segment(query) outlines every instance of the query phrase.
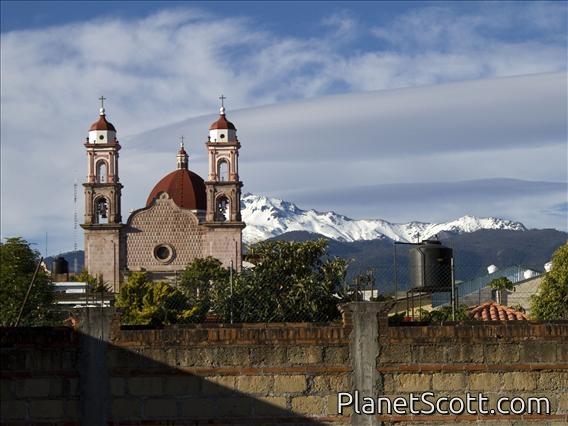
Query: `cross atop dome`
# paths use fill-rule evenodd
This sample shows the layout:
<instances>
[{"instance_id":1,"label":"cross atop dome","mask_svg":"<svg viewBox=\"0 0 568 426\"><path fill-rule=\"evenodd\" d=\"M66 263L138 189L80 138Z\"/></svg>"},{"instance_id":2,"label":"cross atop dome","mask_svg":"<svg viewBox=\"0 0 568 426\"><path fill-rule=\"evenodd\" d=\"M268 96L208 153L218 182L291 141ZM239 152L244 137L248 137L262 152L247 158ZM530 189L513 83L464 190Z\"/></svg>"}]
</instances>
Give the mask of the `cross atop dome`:
<instances>
[{"instance_id":1,"label":"cross atop dome","mask_svg":"<svg viewBox=\"0 0 568 426\"><path fill-rule=\"evenodd\" d=\"M225 112L224 101L226 98L222 93L219 97L220 101L221 99L220 115L219 119L210 126L210 130L209 141L214 142L227 142L236 140L235 127L231 122L227 120Z\"/></svg>"},{"instance_id":2,"label":"cross atop dome","mask_svg":"<svg viewBox=\"0 0 568 426\"><path fill-rule=\"evenodd\" d=\"M221 104L220 113L221 115L225 115L224 101L226 98L222 93L219 98L221 100Z\"/></svg>"},{"instance_id":3,"label":"cross atop dome","mask_svg":"<svg viewBox=\"0 0 568 426\"><path fill-rule=\"evenodd\" d=\"M116 130L112 123L108 122L106 118L104 105L104 101L108 99L103 96L101 96L98 98L100 102L99 117L97 121L90 126L89 132L97 132L99 133L93 133L89 135L89 143L114 143L116 136ZM105 132L113 132L108 134ZM104 132L104 134L99 132Z\"/></svg>"},{"instance_id":4,"label":"cross atop dome","mask_svg":"<svg viewBox=\"0 0 568 426\"><path fill-rule=\"evenodd\" d=\"M107 98L106 98L103 96L102 95L99 99L101 102L101 106L99 112L100 110L100 115L105 115L104 102Z\"/></svg>"}]
</instances>

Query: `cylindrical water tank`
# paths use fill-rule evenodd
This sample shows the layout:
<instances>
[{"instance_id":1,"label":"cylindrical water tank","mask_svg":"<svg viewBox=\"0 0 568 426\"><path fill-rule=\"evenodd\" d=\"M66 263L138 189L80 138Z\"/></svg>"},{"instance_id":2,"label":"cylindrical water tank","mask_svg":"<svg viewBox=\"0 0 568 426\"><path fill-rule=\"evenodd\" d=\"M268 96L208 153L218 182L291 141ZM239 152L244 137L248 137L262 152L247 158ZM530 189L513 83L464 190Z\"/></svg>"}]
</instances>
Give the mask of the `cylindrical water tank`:
<instances>
[{"instance_id":1,"label":"cylindrical water tank","mask_svg":"<svg viewBox=\"0 0 568 426\"><path fill-rule=\"evenodd\" d=\"M453 253L452 249L444 246L438 240L425 240L420 245L413 247L410 252L411 284L413 288L419 288L425 291L450 291L452 284L452 263Z\"/></svg>"},{"instance_id":2,"label":"cylindrical water tank","mask_svg":"<svg viewBox=\"0 0 568 426\"><path fill-rule=\"evenodd\" d=\"M496 272L497 272L498 268L496 265L493 264L487 267L488 274L492 274Z\"/></svg>"},{"instance_id":3,"label":"cylindrical water tank","mask_svg":"<svg viewBox=\"0 0 568 426\"><path fill-rule=\"evenodd\" d=\"M69 271L69 266L67 261L64 257L60 256L59 256L54 259L53 264L53 273L57 275L62 274L67 274Z\"/></svg>"}]
</instances>

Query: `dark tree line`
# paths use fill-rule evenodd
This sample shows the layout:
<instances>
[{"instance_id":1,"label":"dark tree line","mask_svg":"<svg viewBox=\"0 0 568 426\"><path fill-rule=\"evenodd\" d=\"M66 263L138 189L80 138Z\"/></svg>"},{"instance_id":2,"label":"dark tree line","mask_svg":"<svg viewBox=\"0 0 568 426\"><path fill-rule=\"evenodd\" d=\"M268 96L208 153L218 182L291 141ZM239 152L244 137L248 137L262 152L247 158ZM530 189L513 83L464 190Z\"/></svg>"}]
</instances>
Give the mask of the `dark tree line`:
<instances>
[{"instance_id":1,"label":"dark tree line","mask_svg":"<svg viewBox=\"0 0 568 426\"><path fill-rule=\"evenodd\" d=\"M201 322L209 316L220 322L298 322L331 321L339 317L337 294L344 280L347 266L345 260L327 257L327 242L323 240L305 242L265 241L251 247L247 257L255 266L233 274L223 267L220 261L211 257L195 260L184 270L177 289L165 282L157 283L150 282L146 273L140 272L133 273L121 290L117 305L123 309L123 322L135 324L161 324Z\"/></svg>"}]
</instances>

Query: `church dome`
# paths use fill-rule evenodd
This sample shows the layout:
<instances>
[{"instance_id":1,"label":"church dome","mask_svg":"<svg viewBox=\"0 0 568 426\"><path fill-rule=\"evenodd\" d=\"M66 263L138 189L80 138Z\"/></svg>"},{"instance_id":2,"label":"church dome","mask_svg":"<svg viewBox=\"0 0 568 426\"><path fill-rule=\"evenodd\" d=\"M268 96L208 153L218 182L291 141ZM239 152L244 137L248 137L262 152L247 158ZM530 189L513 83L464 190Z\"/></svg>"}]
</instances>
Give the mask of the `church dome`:
<instances>
[{"instance_id":1,"label":"church dome","mask_svg":"<svg viewBox=\"0 0 568 426\"><path fill-rule=\"evenodd\" d=\"M101 112L97 121L92 124L89 130L90 131L115 131L116 133L116 130L112 123L108 122L105 115L104 111L105 110L101 108Z\"/></svg>"},{"instance_id":2,"label":"church dome","mask_svg":"<svg viewBox=\"0 0 568 426\"><path fill-rule=\"evenodd\" d=\"M185 168L179 168L161 179L154 187L147 200L146 207L150 206L155 198L162 192L166 192L175 203L179 207L192 210L206 210L206 192L204 180L197 174Z\"/></svg>"},{"instance_id":3,"label":"church dome","mask_svg":"<svg viewBox=\"0 0 568 426\"><path fill-rule=\"evenodd\" d=\"M219 119L213 123L210 127L210 130L225 129L237 130L236 129L236 128L233 123L232 123L226 119L225 112L225 108L221 106L221 110Z\"/></svg>"}]
</instances>

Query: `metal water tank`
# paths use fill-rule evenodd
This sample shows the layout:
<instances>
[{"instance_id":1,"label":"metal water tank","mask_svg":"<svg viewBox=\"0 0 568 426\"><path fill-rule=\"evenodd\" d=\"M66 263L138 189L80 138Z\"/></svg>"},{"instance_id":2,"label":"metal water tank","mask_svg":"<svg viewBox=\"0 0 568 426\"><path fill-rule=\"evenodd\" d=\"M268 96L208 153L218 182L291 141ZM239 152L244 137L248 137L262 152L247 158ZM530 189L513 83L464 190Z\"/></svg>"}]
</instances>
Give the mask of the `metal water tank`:
<instances>
[{"instance_id":1,"label":"metal water tank","mask_svg":"<svg viewBox=\"0 0 568 426\"><path fill-rule=\"evenodd\" d=\"M58 256L54 259L53 264L53 274L59 275L60 274L67 274L69 271L69 265L67 261L64 257L60 256Z\"/></svg>"},{"instance_id":2,"label":"metal water tank","mask_svg":"<svg viewBox=\"0 0 568 426\"><path fill-rule=\"evenodd\" d=\"M412 288L419 289L426 291L450 291L452 286L452 266L453 250L442 245L440 241L434 240L425 240L420 244L410 249L410 262L411 282Z\"/></svg>"},{"instance_id":3,"label":"metal water tank","mask_svg":"<svg viewBox=\"0 0 568 426\"><path fill-rule=\"evenodd\" d=\"M498 267L495 265L493 264L489 266L488 265L487 270L488 274L492 274L498 271Z\"/></svg>"}]
</instances>

